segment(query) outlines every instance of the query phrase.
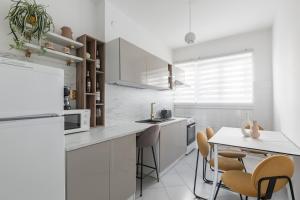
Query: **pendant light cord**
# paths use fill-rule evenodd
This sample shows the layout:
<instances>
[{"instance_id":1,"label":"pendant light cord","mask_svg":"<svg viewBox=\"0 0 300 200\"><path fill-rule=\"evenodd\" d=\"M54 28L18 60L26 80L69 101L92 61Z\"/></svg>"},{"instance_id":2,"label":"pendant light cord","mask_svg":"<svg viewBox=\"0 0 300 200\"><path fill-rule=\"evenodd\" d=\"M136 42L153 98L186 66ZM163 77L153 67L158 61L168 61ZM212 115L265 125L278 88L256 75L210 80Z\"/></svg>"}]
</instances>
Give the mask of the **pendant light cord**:
<instances>
[{"instance_id":1,"label":"pendant light cord","mask_svg":"<svg viewBox=\"0 0 300 200\"><path fill-rule=\"evenodd\" d=\"M189 0L189 30L191 33L191 0Z\"/></svg>"}]
</instances>

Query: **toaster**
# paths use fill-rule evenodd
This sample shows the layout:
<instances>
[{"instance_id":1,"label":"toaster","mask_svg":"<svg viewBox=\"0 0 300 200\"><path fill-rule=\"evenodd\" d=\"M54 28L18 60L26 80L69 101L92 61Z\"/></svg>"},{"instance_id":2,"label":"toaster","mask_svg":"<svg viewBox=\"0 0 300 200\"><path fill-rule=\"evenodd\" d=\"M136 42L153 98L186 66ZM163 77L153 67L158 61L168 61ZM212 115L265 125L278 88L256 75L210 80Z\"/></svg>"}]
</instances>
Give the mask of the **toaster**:
<instances>
[{"instance_id":1,"label":"toaster","mask_svg":"<svg viewBox=\"0 0 300 200\"><path fill-rule=\"evenodd\" d=\"M162 119L168 119L172 117L172 111L170 110L163 109L162 111L161 109L160 116Z\"/></svg>"}]
</instances>

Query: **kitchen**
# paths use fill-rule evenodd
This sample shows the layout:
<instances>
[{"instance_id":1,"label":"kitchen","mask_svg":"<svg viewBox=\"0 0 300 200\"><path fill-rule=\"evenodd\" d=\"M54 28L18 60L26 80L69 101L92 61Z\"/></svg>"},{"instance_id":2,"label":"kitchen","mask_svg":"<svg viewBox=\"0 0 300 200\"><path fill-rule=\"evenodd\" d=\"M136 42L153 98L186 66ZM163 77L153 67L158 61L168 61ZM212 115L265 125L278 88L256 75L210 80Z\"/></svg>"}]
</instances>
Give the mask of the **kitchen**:
<instances>
[{"instance_id":1,"label":"kitchen","mask_svg":"<svg viewBox=\"0 0 300 200\"><path fill-rule=\"evenodd\" d=\"M1 76L0 83L3 96L0 100L1 110L2 153L0 155L4 168L0 174L3 179L0 183L5 192L0 192L0 199L65 199L69 200L84 199L193 199L194 175L197 147L195 133L212 126L216 132L223 126L240 128L243 121L250 118L257 120L268 130L281 130L289 133L288 137L294 141L298 138L291 133L293 129L286 119L286 114L280 106L282 90L277 82L281 68L276 65L284 63L279 58L282 53L274 44L283 45L276 34L283 34L281 27L286 17L279 15L276 26L266 23L251 27L250 23L259 23L259 20L250 22L242 31L235 31L200 41L192 45L187 45L184 40L184 36L188 29L188 1L177 2L173 9L178 11L179 7L185 11L179 14L184 20L179 36L164 36L164 41L154 33L153 24L148 15L137 11L143 3L138 4L130 1L130 6L120 0L89 0L85 2L77 0L70 2L65 0L55 3L49 0L37 0L36 3L46 6L46 10L52 18L55 29L45 35L47 49L34 46L41 45L34 40L21 50L11 45L15 45L8 20L0 20L0 56ZM182 102L187 92L191 92L194 84L190 71L184 71L184 65L196 58L206 59L250 52L254 52L255 68L253 72L255 79L253 88L255 100L253 105L222 107L210 104L194 105ZM160 129L159 138L153 147L137 148L139 137L152 126L158 125ZM13 2L1 2L0 19L6 17ZM270 2L261 5L257 2L247 6L253 10L259 7L264 7L259 12L263 14L266 8L271 14ZM208 199L210 190L205 184L197 190ZM249 156L245 163L252 167L257 160ZM163 34L169 33L162 25L156 24L157 29ZM159 2L154 3L144 2L152 11ZM168 0L159 5L160 11L168 7ZM174 42L172 48L166 44L176 37L178 43ZM139 180L140 175L150 174L143 182ZM191 8L199 6L201 2L194 0ZM284 12L292 8L285 5L280 12ZM9 123L15 123L20 129L13 129ZM26 134L22 136L18 135L21 128ZM239 197L230 193L229 199ZM293 179L294 187L300 183ZM294 176L300 177L297 169ZM271 22L270 16L263 16ZM177 183L179 178L185 184ZM153 168L142 167L139 165L146 165ZM31 55L25 58L24 53ZM280 115L284 116L282 123ZM296 166L299 161L295 158ZM169 17L168 24L172 24ZM281 195L286 195L285 190Z\"/></svg>"}]
</instances>

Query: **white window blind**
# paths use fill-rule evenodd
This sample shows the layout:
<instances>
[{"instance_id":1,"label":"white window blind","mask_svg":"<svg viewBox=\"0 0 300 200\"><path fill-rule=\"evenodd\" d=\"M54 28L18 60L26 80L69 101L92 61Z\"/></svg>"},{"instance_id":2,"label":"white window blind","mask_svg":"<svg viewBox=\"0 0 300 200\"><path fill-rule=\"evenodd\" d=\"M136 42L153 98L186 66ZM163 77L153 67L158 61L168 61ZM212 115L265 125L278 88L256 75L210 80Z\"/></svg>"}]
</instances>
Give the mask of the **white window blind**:
<instances>
[{"instance_id":1,"label":"white window blind","mask_svg":"<svg viewBox=\"0 0 300 200\"><path fill-rule=\"evenodd\" d=\"M175 103L206 104L232 104L236 103L243 104L249 104L253 103L253 53L251 52L213 58L206 59L175 65L185 71L185 82L188 87L178 87L175 91Z\"/></svg>"}]
</instances>

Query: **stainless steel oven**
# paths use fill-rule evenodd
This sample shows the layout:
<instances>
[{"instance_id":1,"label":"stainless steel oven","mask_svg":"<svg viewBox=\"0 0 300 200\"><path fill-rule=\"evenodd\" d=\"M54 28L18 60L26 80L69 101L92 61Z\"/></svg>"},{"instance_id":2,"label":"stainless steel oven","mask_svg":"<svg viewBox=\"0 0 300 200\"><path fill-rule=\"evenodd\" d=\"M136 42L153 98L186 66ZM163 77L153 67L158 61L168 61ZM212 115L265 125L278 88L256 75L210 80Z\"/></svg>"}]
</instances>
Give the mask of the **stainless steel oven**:
<instances>
[{"instance_id":1,"label":"stainless steel oven","mask_svg":"<svg viewBox=\"0 0 300 200\"><path fill-rule=\"evenodd\" d=\"M187 149L186 154L188 154L194 150L196 146L196 124L194 119L192 118L188 118L187 121Z\"/></svg>"}]
</instances>

